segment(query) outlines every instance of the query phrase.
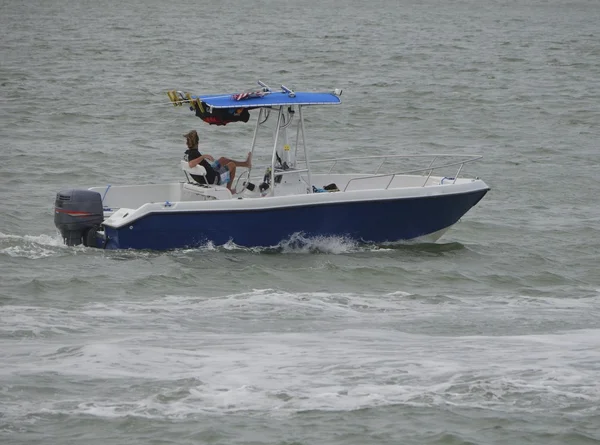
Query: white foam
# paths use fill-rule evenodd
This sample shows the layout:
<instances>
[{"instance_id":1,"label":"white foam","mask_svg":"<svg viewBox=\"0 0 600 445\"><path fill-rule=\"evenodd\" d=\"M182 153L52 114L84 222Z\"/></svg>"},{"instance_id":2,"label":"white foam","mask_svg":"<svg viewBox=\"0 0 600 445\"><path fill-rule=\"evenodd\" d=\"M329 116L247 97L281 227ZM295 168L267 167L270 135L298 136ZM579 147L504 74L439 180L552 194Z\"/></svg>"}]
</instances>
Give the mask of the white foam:
<instances>
[{"instance_id":1,"label":"white foam","mask_svg":"<svg viewBox=\"0 0 600 445\"><path fill-rule=\"evenodd\" d=\"M24 235L24 236L5 234L0 231L0 239L15 240L20 241L20 240L37 244L50 246L57 247L65 247L64 241L62 239L59 234L51 235L41 234L43 235Z\"/></svg>"},{"instance_id":2,"label":"white foam","mask_svg":"<svg viewBox=\"0 0 600 445\"><path fill-rule=\"evenodd\" d=\"M255 253L271 252L275 250L285 254L309 254L314 253L341 254L370 251L388 251L393 249L375 245L361 244L350 238L339 236L317 236L309 237L297 232L288 239L281 241L278 245L270 247L258 247L248 248L238 245L231 240L224 244L219 246L210 241L196 248L190 249L181 249L175 252L184 254L195 252L199 250L213 252L221 250L230 251L247 251ZM74 252L87 249L83 246L66 246L62 238L58 233L54 235L26 235L22 236L0 233L0 240L4 239L18 242L20 244L0 249L0 252L15 257L25 257L34 259L43 258L56 254L55 250L43 249L47 247L66 249L70 249ZM120 255L135 256L146 256L150 254L145 251L134 251L128 253L123 251Z\"/></svg>"},{"instance_id":3,"label":"white foam","mask_svg":"<svg viewBox=\"0 0 600 445\"><path fill-rule=\"evenodd\" d=\"M0 253L16 258L19 257L34 259L40 259L56 255L58 248L62 252L67 248L62 239L58 234L54 235L24 235L24 236L5 234L0 231ZM8 244L5 248L2 244Z\"/></svg>"},{"instance_id":4,"label":"white foam","mask_svg":"<svg viewBox=\"0 0 600 445\"><path fill-rule=\"evenodd\" d=\"M428 305L426 312L421 301L405 298L411 295L400 290L386 295L318 292L292 293L271 289L257 289L210 299L201 295L173 295L146 301L142 300L95 303L70 310L5 305L0 315L0 358L6 365L0 368L0 375L13 379L23 378L35 382L38 376L57 376L58 381L85 381L91 391L75 401L55 396L41 406L24 407L28 412L75 413L104 417L140 416L154 418L195 416L199 413L223 414L252 411L281 416L305 410L349 410L399 404L414 406L454 405L459 407L516 412L569 408L573 414L600 405L600 389L596 385L600 372L599 329L573 330L551 334L438 336L401 332L418 317L446 317L449 309L471 319L476 315L495 317L523 315L540 308L536 305L497 307L493 300L469 314L469 298L451 300L452 304ZM129 386L133 381L144 390L125 392L109 402L100 389L111 379L111 386ZM21 337L17 346L13 340L2 340L5 334L24 328L37 332L38 337ZM581 299L589 305L568 310L592 313L598 305L595 299Z\"/></svg>"},{"instance_id":5,"label":"white foam","mask_svg":"<svg viewBox=\"0 0 600 445\"><path fill-rule=\"evenodd\" d=\"M266 247L244 247L237 244L231 240L222 245L215 245L211 240L195 249L182 249L178 252L192 252L198 250L205 250L210 252L222 250L229 251L248 251L254 253L267 253L275 251L286 254L306 254L317 253L340 254L368 251L387 251L392 249L382 247L368 244L362 244L348 237L338 236L307 236L301 233L295 233L287 239L283 240L274 246Z\"/></svg>"},{"instance_id":6,"label":"white foam","mask_svg":"<svg viewBox=\"0 0 600 445\"><path fill-rule=\"evenodd\" d=\"M314 252L338 254L351 252L357 249L358 243L350 238L339 236L318 236L308 237L301 233L293 234L288 240L280 241L279 246L284 253L310 253Z\"/></svg>"},{"instance_id":7,"label":"white foam","mask_svg":"<svg viewBox=\"0 0 600 445\"><path fill-rule=\"evenodd\" d=\"M154 389L144 396L125 394L112 404L90 396L89 401L73 409L77 412L104 417L134 416L155 417L184 417L202 412L223 414L241 411L291 413L306 410L349 410L396 404L423 406L447 404L464 407L480 407L493 410L528 411L575 404L600 405L600 390L596 385L598 369L584 369L583 362L600 360L596 339L600 334L600 330L578 331L555 335L500 337L477 336L457 338L410 335L389 331L342 330L337 332L212 334L200 331L169 337L165 331L143 336L139 335L59 349L35 356L30 354L17 370L23 376L43 372L71 376L69 380L99 381L133 379L141 386L145 382ZM171 401L161 401L164 390L155 387L170 389L184 394Z\"/></svg>"}]
</instances>

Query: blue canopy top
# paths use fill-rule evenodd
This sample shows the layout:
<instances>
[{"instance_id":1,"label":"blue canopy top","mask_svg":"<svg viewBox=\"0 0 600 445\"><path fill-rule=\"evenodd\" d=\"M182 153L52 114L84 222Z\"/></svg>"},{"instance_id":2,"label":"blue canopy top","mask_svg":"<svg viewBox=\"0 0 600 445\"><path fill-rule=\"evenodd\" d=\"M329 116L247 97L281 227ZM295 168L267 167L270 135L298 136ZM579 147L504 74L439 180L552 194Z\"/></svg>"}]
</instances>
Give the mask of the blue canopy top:
<instances>
[{"instance_id":1,"label":"blue canopy top","mask_svg":"<svg viewBox=\"0 0 600 445\"><path fill-rule=\"evenodd\" d=\"M195 96L191 95L192 99L199 99L211 107L216 109L227 108L253 108L279 106L306 105L339 104L341 101L339 97L333 93L300 92L296 92L292 94L284 91L275 91L273 92L265 92L262 97L252 97L252 93L247 98L236 99L236 95L209 95L205 96L201 95Z\"/></svg>"}]
</instances>

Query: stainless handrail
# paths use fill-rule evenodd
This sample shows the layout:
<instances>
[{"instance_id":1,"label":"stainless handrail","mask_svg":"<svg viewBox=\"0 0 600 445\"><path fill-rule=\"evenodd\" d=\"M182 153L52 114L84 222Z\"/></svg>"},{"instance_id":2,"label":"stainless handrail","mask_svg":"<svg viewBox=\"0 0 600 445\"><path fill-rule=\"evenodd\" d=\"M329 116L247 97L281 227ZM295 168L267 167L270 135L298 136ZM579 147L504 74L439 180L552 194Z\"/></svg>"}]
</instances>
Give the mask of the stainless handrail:
<instances>
[{"instance_id":1,"label":"stainless handrail","mask_svg":"<svg viewBox=\"0 0 600 445\"><path fill-rule=\"evenodd\" d=\"M357 178L353 178L348 181L344 190L346 190L352 181L364 180L379 177L386 177L390 176L390 180L384 189L389 188L395 176L409 174L428 172L427 176L422 186L424 187L427 183L434 171L439 169L458 165L459 167L453 183L455 183L464 165L481 159L483 155L465 154L426 154L424 155L376 155L355 157L341 158L321 159L313 161L313 165L331 162L333 163L327 174L331 174L337 164L343 162L355 160L376 159L381 159L382 161L377 169L375 174ZM377 174L388 159L396 159L399 158L411 159L418 158L433 158L427 167L397 172L382 174ZM447 158L460 159L455 161L445 162L439 165L434 165L436 161L441 158Z\"/></svg>"},{"instance_id":2,"label":"stainless handrail","mask_svg":"<svg viewBox=\"0 0 600 445\"><path fill-rule=\"evenodd\" d=\"M274 174L276 176L294 173L304 172L308 172L309 170L305 168L306 169L295 169L281 170L276 168Z\"/></svg>"},{"instance_id":3,"label":"stainless handrail","mask_svg":"<svg viewBox=\"0 0 600 445\"><path fill-rule=\"evenodd\" d=\"M425 170L430 169L438 158L446 158L450 157L455 158L470 158L463 161L466 163L475 161L481 159L483 155L465 154L461 155L457 154L428 154L424 155L379 155L363 156L343 158L319 159L311 161L314 163L324 163L331 162L333 163L328 172L331 173L337 164L340 162L356 160L375 159L383 159L374 173L378 172L388 159L407 158L405 159L418 158L428 158L433 157L428 168L422 169ZM434 167L435 169L446 166L446 164L442 164L442 165ZM298 160L298 162L302 162L302 160Z\"/></svg>"},{"instance_id":4,"label":"stainless handrail","mask_svg":"<svg viewBox=\"0 0 600 445\"><path fill-rule=\"evenodd\" d=\"M396 176L429 171L428 175L423 184L422 187L426 185L434 170L447 167L458 165L459 167L456 175L455 175L453 183L455 183L464 165L468 163L476 161L484 157L480 155L414 155L414 157L434 156L434 159L429 166L424 168L384 174L367 175L367 176L355 178L351 178L345 186L344 191L346 191L351 182L356 181L370 179L378 177L385 177L389 176L391 177L388 183L384 189L388 189ZM470 158L465 160L452 162L447 162L441 165L433 166L433 162L440 157L457 157L461 158L466 157ZM393 155L393 157L412 157L409 155L406 156L402 155ZM363 158L355 158L358 159L365 159ZM331 174L331 168L329 172Z\"/></svg>"},{"instance_id":5,"label":"stainless handrail","mask_svg":"<svg viewBox=\"0 0 600 445\"><path fill-rule=\"evenodd\" d=\"M458 170L453 180L453 185L459 176L465 164L477 161L483 158L483 156L470 154L465 155L451 154L430 154L428 155L378 155L343 158L320 159L311 161L312 166L328 162L333 162L332 166L326 174L331 174L335 165L341 162L356 160L375 159L383 159L376 171L378 171L387 159L400 158L433 158L427 167L381 174L367 174L362 177L350 178L343 191L347 190L351 182L356 181L382 177L391 177L384 189L388 189L396 175L404 175L417 173L428 172L422 187L424 187L434 171L442 168L454 166L459 166ZM273 176L283 174L308 172L308 169L300 169L280 170L276 169L273 173ZM447 162L434 166L435 161L441 158L462 158L452 162ZM303 162L301 159L296 162Z\"/></svg>"},{"instance_id":6,"label":"stainless handrail","mask_svg":"<svg viewBox=\"0 0 600 445\"><path fill-rule=\"evenodd\" d=\"M447 153L445 154L417 154L403 155L405 154L397 155L378 155L360 156L344 158L340 158L320 159L310 161L312 162L335 162L351 160L373 159L402 158L429 158L433 157L434 159L439 158L447 157L460 158L472 158L473 161L480 159L484 156L476 154L451 154ZM464 162L469 162L472 160L468 160Z\"/></svg>"}]
</instances>

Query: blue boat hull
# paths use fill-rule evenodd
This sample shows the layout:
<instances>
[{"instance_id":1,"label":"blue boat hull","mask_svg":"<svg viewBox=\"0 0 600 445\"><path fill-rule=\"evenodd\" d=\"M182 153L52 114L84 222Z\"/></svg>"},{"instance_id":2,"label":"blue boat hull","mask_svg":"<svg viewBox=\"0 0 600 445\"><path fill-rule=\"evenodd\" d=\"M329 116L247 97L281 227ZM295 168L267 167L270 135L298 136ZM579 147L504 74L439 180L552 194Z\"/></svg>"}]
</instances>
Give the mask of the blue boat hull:
<instances>
[{"instance_id":1,"label":"blue boat hull","mask_svg":"<svg viewBox=\"0 0 600 445\"><path fill-rule=\"evenodd\" d=\"M105 227L105 235L109 239L98 239L98 246L110 249L142 249L161 250L196 247L211 242L218 246L231 241L240 246L251 247L275 246L297 233L301 233L308 237L319 236L335 236L344 237L367 243L383 243L410 240L440 231L453 225L487 193L487 189L463 193L425 197L322 204L238 211L207 211L172 213L155 213L149 214L127 226L118 228Z\"/></svg>"}]
</instances>

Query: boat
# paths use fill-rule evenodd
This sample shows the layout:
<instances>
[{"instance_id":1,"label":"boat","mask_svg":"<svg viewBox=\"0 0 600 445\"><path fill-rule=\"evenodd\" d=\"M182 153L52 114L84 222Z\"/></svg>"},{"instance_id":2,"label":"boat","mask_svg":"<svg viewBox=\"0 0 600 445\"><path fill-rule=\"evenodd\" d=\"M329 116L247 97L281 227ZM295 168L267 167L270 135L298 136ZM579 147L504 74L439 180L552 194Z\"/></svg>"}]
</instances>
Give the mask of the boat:
<instances>
[{"instance_id":1,"label":"boat","mask_svg":"<svg viewBox=\"0 0 600 445\"><path fill-rule=\"evenodd\" d=\"M318 159L311 159L320 146L310 150L305 128L305 112L315 106L338 106L341 102L342 90L322 92L298 92L283 85L275 90L259 80L259 87L242 93L197 95L181 91L168 91L170 105L186 107L206 123L225 126L233 122L255 122L249 149L252 154L265 149L265 165L239 169L231 190L224 185L199 184L191 175L206 176L206 170L200 165L190 168L188 161L179 161L180 179L164 184L98 186L85 189L63 189L56 194L54 219L64 241L68 246L81 245L105 249L139 249L162 250L199 247L211 243L216 246L232 243L241 247L271 247L296 237L340 237L362 243L381 245L410 242L435 242L485 196L490 189L480 178L462 176L464 166L480 159L480 155L400 155ZM418 166L391 172L383 171L386 165L409 165L409 160L421 162ZM364 171L369 164L373 170Z\"/></svg>"}]
</instances>

